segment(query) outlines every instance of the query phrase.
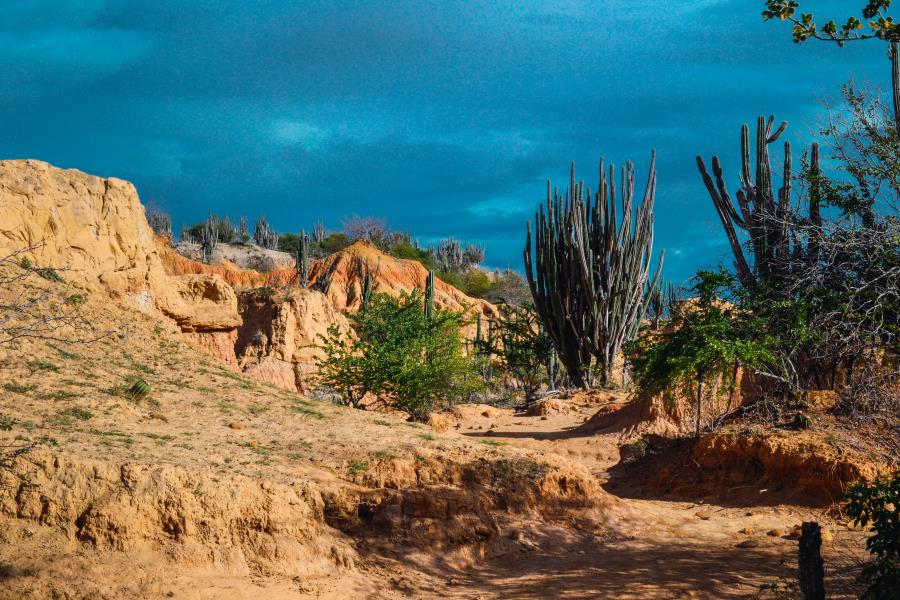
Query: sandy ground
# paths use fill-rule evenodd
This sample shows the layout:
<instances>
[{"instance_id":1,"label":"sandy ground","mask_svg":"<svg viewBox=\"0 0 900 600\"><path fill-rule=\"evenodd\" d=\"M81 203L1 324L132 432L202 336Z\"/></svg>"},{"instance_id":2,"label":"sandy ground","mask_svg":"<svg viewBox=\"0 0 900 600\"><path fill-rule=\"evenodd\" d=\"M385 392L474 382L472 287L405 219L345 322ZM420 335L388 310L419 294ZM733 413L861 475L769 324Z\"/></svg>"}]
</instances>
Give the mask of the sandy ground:
<instances>
[{"instance_id":1,"label":"sandy ground","mask_svg":"<svg viewBox=\"0 0 900 600\"><path fill-rule=\"evenodd\" d=\"M784 586L793 579L797 543L790 534L803 520L817 520L829 529L824 550L829 590L834 598L855 597L852 580L864 555L864 533L848 529L836 512L756 501L750 492L739 502L715 503L704 497L684 501L629 493L609 470L619 462L622 440L617 433L585 435L577 429L603 405L622 397L607 393L565 400L563 412L541 416L478 405L463 406L439 431L392 414L353 410L255 383L202 356L153 319L99 304L92 318L108 335L91 345L27 342L0 355L0 413L19 420L0 440L11 444L43 439L41 451L76 460L177 467L208 475L214 481L248 480L287 486L307 485L323 496L432 485L427 490L460 489L459 474L467 465L508 463L580 469L618 495L585 512L500 509L491 542L456 546L429 544L427 530L411 545L321 526L322 557L335 547L356 557L351 566L339 564L305 576L289 576L248 561L216 564L200 556L174 557L156 541L98 548L77 537L78 520L64 524L45 517L27 518L11 499L0 515L0 597L113 598L601 598L787 598ZM146 379L153 391L145 398L130 397L126 388L135 377Z\"/></svg>"}]
</instances>

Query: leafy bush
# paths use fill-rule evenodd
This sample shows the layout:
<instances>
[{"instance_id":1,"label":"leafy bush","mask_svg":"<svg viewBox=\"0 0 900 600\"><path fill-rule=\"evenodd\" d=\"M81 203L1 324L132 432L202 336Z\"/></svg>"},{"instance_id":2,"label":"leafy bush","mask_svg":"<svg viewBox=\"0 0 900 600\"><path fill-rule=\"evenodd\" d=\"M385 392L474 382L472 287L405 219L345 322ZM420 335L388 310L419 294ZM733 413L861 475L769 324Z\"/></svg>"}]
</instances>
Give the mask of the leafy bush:
<instances>
[{"instance_id":1,"label":"leafy bush","mask_svg":"<svg viewBox=\"0 0 900 600\"><path fill-rule=\"evenodd\" d=\"M482 269L473 268L466 271L461 277L461 289L468 295L479 298L483 297L492 289L493 283L488 274Z\"/></svg>"},{"instance_id":2,"label":"leafy bush","mask_svg":"<svg viewBox=\"0 0 900 600\"><path fill-rule=\"evenodd\" d=\"M359 407L367 392L408 413L414 420L425 421L435 408L451 405L480 390L483 384L477 376L475 363L463 355L460 328L465 322L461 312L438 310L430 320L423 310L424 297L420 291L413 291L396 298L383 294L374 294L368 305L353 317L357 337L350 339L333 326L322 339L321 347L325 355L318 363L321 383L337 391L347 404Z\"/></svg>"},{"instance_id":3,"label":"leafy bush","mask_svg":"<svg viewBox=\"0 0 900 600\"><path fill-rule=\"evenodd\" d=\"M739 306L724 301L721 297L724 291L734 289L736 284L732 275L724 271L714 272L700 271L694 281L693 291L699 295L695 303L683 309L673 318L670 330L656 334L650 333L638 338L632 350L639 395L653 395L668 391L681 393L695 400L696 432L699 435L702 401L733 386L738 368L754 368L772 360L770 348L772 341L761 333L758 320Z\"/></svg>"},{"instance_id":4,"label":"leafy bush","mask_svg":"<svg viewBox=\"0 0 900 600\"><path fill-rule=\"evenodd\" d=\"M434 265L432 259L427 251L417 247L407 240L400 240L391 245L390 254L397 258L409 260L414 260L420 263L424 267L429 270L434 270Z\"/></svg>"},{"instance_id":5,"label":"leafy bush","mask_svg":"<svg viewBox=\"0 0 900 600\"><path fill-rule=\"evenodd\" d=\"M518 382L525 394L526 401L532 400L545 382L552 383L553 374L551 368L554 352L552 342L549 337L539 325L534 308L529 306L517 308L506 305L500 305L500 318L496 321L498 332L498 347L494 350L502 359L502 365L506 373Z\"/></svg>"},{"instance_id":6,"label":"leafy bush","mask_svg":"<svg viewBox=\"0 0 900 600\"><path fill-rule=\"evenodd\" d=\"M322 255L328 255L339 251L345 248L351 244L351 240L347 236L342 233L329 233L319 242L319 246L324 254Z\"/></svg>"},{"instance_id":7,"label":"leafy bush","mask_svg":"<svg viewBox=\"0 0 900 600\"><path fill-rule=\"evenodd\" d=\"M866 527L871 524L874 533L867 541L867 548L873 556L873 563L864 569L859 578L859 582L869 586L862 596L863 600L886 600L896 598L897 590L900 590L900 471L890 479L885 478L870 484L855 484L846 495L846 511L856 524Z\"/></svg>"}]
</instances>

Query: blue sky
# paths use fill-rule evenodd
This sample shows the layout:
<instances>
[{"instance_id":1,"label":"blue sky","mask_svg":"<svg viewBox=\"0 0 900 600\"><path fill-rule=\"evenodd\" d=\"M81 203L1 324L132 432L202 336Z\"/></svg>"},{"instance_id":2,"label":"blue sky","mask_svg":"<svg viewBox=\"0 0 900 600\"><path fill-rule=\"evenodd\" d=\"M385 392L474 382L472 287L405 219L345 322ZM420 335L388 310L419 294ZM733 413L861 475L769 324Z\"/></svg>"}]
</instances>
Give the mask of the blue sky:
<instances>
[{"instance_id":1,"label":"blue sky","mask_svg":"<svg viewBox=\"0 0 900 600\"><path fill-rule=\"evenodd\" d=\"M882 44L873 42L841 49L822 44L793 45L787 25L761 22L762 0L617 0L544 2L201 0L5 0L0 25L0 158L37 158L61 166L134 181L144 201L169 211L177 224L199 220L211 210L254 218L262 212L280 231L295 231L320 219L336 229L343 215L381 215L395 228L409 230L423 242L448 235L486 244L488 264L520 268L524 225L543 198L547 177L564 184L570 160L593 186L598 160L636 162L639 181L645 177L652 147L658 152L657 247L667 248L666 275L681 281L698 267L730 262L714 211L697 173L694 156L719 153L736 179L739 125L765 113L790 121L789 136L797 148L808 142L822 111L818 97L833 96L850 76L884 83L889 71ZM819 2L815 11L842 17L841 2Z\"/></svg>"}]
</instances>

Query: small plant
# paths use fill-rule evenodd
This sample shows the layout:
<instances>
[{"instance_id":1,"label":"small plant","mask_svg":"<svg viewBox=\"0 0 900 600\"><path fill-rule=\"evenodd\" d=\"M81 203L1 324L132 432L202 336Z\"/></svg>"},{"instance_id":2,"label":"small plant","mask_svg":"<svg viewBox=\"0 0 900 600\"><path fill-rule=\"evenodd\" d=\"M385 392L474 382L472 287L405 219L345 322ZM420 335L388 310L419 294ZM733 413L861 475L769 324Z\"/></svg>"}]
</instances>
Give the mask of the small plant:
<instances>
[{"instance_id":1,"label":"small plant","mask_svg":"<svg viewBox=\"0 0 900 600\"><path fill-rule=\"evenodd\" d=\"M0 469L6 469L11 467L15 459L31 451L40 442L29 442L23 443L18 438L11 442L0 445ZM19 422L16 419L0 413L0 431L11 431L14 426Z\"/></svg>"},{"instance_id":2,"label":"small plant","mask_svg":"<svg viewBox=\"0 0 900 600\"><path fill-rule=\"evenodd\" d=\"M352 475L356 475L360 473L365 472L369 469L369 463L364 460L359 459L349 461L348 465L348 469Z\"/></svg>"},{"instance_id":3,"label":"small plant","mask_svg":"<svg viewBox=\"0 0 900 600\"><path fill-rule=\"evenodd\" d=\"M83 304L86 300L85 296L81 294L73 294L65 297L64 302L68 305L75 306L79 306Z\"/></svg>"},{"instance_id":4,"label":"small plant","mask_svg":"<svg viewBox=\"0 0 900 600\"><path fill-rule=\"evenodd\" d=\"M130 379L126 384L117 385L105 390L107 394L123 397L135 401L146 399L150 395L151 391L150 385L144 380L139 378Z\"/></svg>"},{"instance_id":5,"label":"small plant","mask_svg":"<svg viewBox=\"0 0 900 600\"><path fill-rule=\"evenodd\" d=\"M79 397L79 393L74 392L67 390L53 390L55 391L46 392L40 395L41 400L58 401L68 400Z\"/></svg>"},{"instance_id":6,"label":"small plant","mask_svg":"<svg viewBox=\"0 0 900 600\"><path fill-rule=\"evenodd\" d=\"M498 447L510 445L506 442L503 442L495 440L483 439L479 442L483 444L494 447Z\"/></svg>"},{"instance_id":7,"label":"small plant","mask_svg":"<svg viewBox=\"0 0 900 600\"><path fill-rule=\"evenodd\" d=\"M134 400L140 400L145 398L150 395L151 390L150 386L144 379L136 379L129 388L129 392Z\"/></svg>"},{"instance_id":8,"label":"small plant","mask_svg":"<svg viewBox=\"0 0 900 600\"><path fill-rule=\"evenodd\" d=\"M33 360L26 363L30 370L35 371L41 370L46 371L55 372L59 372L60 368L56 365L50 362L46 361L37 360Z\"/></svg>"},{"instance_id":9,"label":"small plant","mask_svg":"<svg viewBox=\"0 0 900 600\"><path fill-rule=\"evenodd\" d=\"M36 385L32 384L25 385L14 382L8 382L3 384L3 389L10 392L16 393L23 394L27 393L36 389Z\"/></svg>"},{"instance_id":10,"label":"small plant","mask_svg":"<svg viewBox=\"0 0 900 600\"><path fill-rule=\"evenodd\" d=\"M292 407L293 412L306 416L321 420L326 418L326 415L319 411L302 405Z\"/></svg>"},{"instance_id":11,"label":"small plant","mask_svg":"<svg viewBox=\"0 0 900 600\"><path fill-rule=\"evenodd\" d=\"M71 352L57 346L51 344L50 347L56 351L61 357L70 360L81 360L85 357L77 353Z\"/></svg>"},{"instance_id":12,"label":"small plant","mask_svg":"<svg viewBox=\"0 0 900 600\"><path fill-rule=\"evenodd\" d=\"M70 407L60 412L61 415L74 418L83 421L93 418L93 413L85 409L77 407Z\"/></svg>"},{"instance_id":13,"label":"small plant","mask_svg":"<svg viewBox=\"0 0 900 600\"><path fill-rule=\"evenodd\" d=\"M892 479L884 478L870 484L858 483L851 487L846 496L846 511L856 524L865 527L870 525L874 533L867 541L867 547L873 558L873 562L863 570L859 577L859 582L868 586L862 597L863 600L888 600L896 598L896 593L900 588L900 472L896 472Z\"/></svg>"},{"instance_id":14,"label":"small plant","mask_svg":"<svg viewBox=\"0 0 900 600\"><path fill-rule=\"evenodd\" d=\"M429 433L420 433L422 434L417 434L417 437L423 440L428 441L433 441L436 439L434 435Z\"/></svg>"}]
</instances>

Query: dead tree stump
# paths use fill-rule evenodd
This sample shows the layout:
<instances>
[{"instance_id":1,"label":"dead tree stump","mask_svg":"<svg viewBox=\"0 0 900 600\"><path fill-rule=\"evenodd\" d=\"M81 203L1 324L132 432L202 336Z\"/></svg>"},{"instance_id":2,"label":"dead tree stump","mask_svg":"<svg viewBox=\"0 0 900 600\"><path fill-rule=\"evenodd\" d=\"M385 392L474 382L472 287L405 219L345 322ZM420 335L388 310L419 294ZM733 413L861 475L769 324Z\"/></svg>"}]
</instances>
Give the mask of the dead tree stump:
<instances>
[{"instance_id":1,"label":"dead tree stump","mask_svg":"<svg viewBox=\"0 0 900 600\"><path fill-rule=\"evenodd\" d=\"M817 522L803 522L801 530L801 536L799 542L799 586L805 600L825 600L824 573L824 566L821 554L821 528Z\"/></svg>"}]
</instances>

